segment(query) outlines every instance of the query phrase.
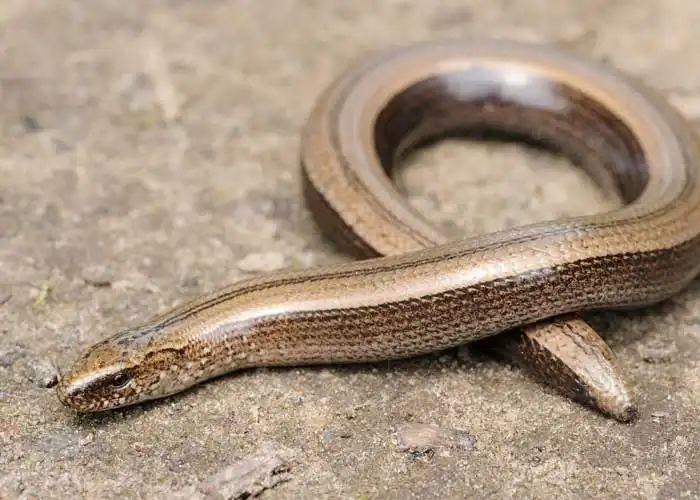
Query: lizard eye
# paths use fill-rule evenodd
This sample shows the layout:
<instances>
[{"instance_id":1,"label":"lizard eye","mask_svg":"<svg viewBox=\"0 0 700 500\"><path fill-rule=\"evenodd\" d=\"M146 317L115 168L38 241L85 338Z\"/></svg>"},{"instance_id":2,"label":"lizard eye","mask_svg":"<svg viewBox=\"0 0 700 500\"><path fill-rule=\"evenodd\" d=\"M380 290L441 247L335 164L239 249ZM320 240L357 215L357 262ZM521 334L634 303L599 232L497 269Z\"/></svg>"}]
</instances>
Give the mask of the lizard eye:
<instances>
[{"instance_id":1,"label":"lizard eye","mask_svg":"<svg viewBox=\"0 0 700 500\"><path fill-rule=\"evenodd\" d=\"M126 387L129 383L132 380L126 372L120 372L114 376L110 382L110 386L115 389L122 389Z\"/></svg>"}]
</instances>

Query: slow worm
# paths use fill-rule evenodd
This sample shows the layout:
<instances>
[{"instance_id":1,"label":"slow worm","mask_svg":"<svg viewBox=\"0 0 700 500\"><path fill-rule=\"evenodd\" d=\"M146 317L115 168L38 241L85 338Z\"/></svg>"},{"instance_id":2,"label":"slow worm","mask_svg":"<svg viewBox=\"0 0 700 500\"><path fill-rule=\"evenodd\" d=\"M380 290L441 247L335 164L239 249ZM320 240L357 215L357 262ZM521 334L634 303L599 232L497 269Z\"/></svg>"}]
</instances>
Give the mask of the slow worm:
<instances>
[{"instance_id":1,"label":"slow worm","mask_svg":"<svg viewBox=\"0 0 700 500\"><path fill-rule=\"evenodd\" d=\"M59 401L79 411L108 410L176 393L215 376L250 367L379 361L419 355L490 337L515 327L535 328L552 320L557 328L541 335L565 335L571 313L600 309L640 307L660 302L684 290L700 270L700 185L697 174L700 156L697 140L685 119L654 91L623 74L544 46L502 41L475 40L420 43L376 53L345 71L322 95L303 130L300 150L305 197L323 232L364 259L335 265L249 278L182 305L139 326L125 329L87 349L57 384ZM450 242L400 196L388 175L407 153L427 140L458 132L484 128L524 135L558 149L582 166L600 187L620 197L621 207L603 213L527 225ZM558 369L548 366L555 378Z\"/></svg>"}]
</instances>

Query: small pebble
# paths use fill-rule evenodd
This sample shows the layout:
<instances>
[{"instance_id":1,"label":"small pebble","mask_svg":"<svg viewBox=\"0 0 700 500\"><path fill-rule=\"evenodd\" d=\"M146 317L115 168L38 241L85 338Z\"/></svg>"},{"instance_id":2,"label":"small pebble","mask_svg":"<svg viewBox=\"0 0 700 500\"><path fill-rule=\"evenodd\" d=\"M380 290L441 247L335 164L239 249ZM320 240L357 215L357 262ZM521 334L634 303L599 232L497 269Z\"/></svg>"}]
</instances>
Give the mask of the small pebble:
<instances>
[{"instance_id":1,"label":"small pebble","mask_svg":"<svg viewBox=\"0 0 700 500\"><path fill-rule=\"evenodd\" d=\"M273 488L292 479L291 468L292 462L296 453L284 447L270 444L263 447L258 453L244 457L224 468L199 484L190 486L173 493L166 498L173 500L178 499L199 500L219 498L238 499L257 497L265 490Z\"/></svg>"},{"instance_id":2,"label":"small pebble","mask_svg":"<svg viewBox=\"0 0 700 500\"><path fill-rule=\"evenodd\" d=\"M114 278L110 270L105 266L90 266L82 269L81 275L86 284L96 287L108 287L112 285Z\"/></svg>"},{"instance_id":3,"label":"small pebble","mask_svg":"<svg viewBox=\"0 0 700 500\"><path fill-rule=\"evenodd\" d=\"M476 438L469 433L465 431L453 429L445 429L433 424L411 423L400 425L397 431L397 443L400 451L406 451L414 453L425 453L429 451L433 451L438 448L443 448L470 452L476 450Z\"/></svg>"},{"instance_id":4,"label":"small pebble","mask_svg":"<svg viewBox=\"0 0 700 500\"><path fill-rule=\"evenodd\" d=\"M46 359L41 359L37 360L33 360L29 365L29 372L28 376L29 380L37 386L43 388L50 388L55 386L58 381L58 374L55 365Z\"/></svg>"},{"instance_id":5,"label":"small pebble","mask_svg":"<svg viewBox=\"0 0 700 500\"><path fill-rule=\"evenodd\" d=\"M337 438L346 439L352 437L352 433L345 429L333 430L325 429L323 432L323 441L331 441Z\"/></svg>"},{"instance_id":6,"label":"small pebble","mask_svg":"<svg viewBox=\"0 0 700 500\"><path fill-rule=\"evenodd\" d=\"M94 433L90 433L85 436L81 438L80 438L78 442L79 446L85 446L93 442L94 440Z\"/></svg>"},{"instance_id":7,"label":"small pebble","mask_svg":"<svg viewBox=\"0 0 700 500\"><path fill-rule=\"evenodd\" d=\"M651 342L645 345L639 345L637 349L644 362L652 364L669 363L677 351L677 346L672 342L664 342L660 341L658 342Z\"/></svg>"},{"instance_id":8,"label":"small pebble","mask_svg":"<svg viewBox=\"0 0 700 500\"><path fill-rule=\"evenodd\" d=\"M237 267L244 272L269 272L280 269L285 266L285 258L281 253L273 252L267 252L265 253L253 253L249 254L245 257L237 262Z\"/></svg>"},{"instance_id":9,"label":"small pebble","mask_svg":"<svg viewBox=\"0 0 700 500\"><path fill-rule=\"evenodd\" d=\"M657 423L661 422L663 419L667 417L667 413L665 412L652 412L650 416L651 416L652 420Z\"/></svg>"},{"instance_id":10,"label":"small pebble","mask_svg":"<svg viewBox=\"0 0 700 500\"><path fill-rule=\"evenodd\" d=\"M629 470L627 468L623 467L617 467L616 466L615 471L619 476L625 476L629 474Z\"/></svg>"}]
</instances>

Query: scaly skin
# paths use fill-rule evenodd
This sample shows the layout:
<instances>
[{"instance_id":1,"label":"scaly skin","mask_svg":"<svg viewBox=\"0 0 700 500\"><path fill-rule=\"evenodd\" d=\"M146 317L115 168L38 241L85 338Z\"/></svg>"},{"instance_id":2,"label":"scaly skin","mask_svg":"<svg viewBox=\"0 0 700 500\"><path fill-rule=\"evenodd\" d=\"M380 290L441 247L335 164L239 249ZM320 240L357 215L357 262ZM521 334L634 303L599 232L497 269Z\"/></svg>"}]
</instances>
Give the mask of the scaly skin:
<instances>
[{"instance_id":1,"label":"scaly skin","mask_svg":"<svg viewBox=\"0 0 700 500\"><path fill-rule=\"evenodd\" d=\"M223 373L260 366L376 361L417 355L483 339L525 365L567 395L595 406L623 421L633 418L635 410L608 347L575 313L600 308L638 307L656 303L682 291L700 270L700 188L696 173L700 160L699 146L687 122L656 93L620 74L544 47L506 42L474 41L423 43L377 54L340 76L320 98L303 131L301 159L304 190L308 205L326 235L364 260L296 272L281 272L243 281L183 305L143 325L122 331L86 350L57 386L59 400L78 411L106 410L172 394ZM522 134L556 147L579 162L603 188L615 192L623 202L622 208L603 214L539 223L451 242L411 208L396 191L387 175L403 155L427 139L484 127ZM517 337L496 334L523 326Z\"/></svg>"}]
</instances>

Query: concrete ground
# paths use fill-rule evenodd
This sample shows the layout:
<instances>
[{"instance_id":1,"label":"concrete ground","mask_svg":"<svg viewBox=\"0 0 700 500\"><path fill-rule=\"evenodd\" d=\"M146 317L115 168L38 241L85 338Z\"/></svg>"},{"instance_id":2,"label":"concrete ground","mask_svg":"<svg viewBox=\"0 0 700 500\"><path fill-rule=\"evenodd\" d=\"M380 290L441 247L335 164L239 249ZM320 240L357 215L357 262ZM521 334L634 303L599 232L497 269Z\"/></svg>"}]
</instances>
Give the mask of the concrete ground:
<instances>
[{"instance_id":1,"label":"concrete ground","mask_svg":"<svg viewBox=\"0 0 700 500\"><path fill-rule=\"evenodd\" d=\"M138 322L187 298L251 274L293 265L306 266L344 259L322 242L300 200L297 158L300 128L322 88L348 64L369 51L392 44L439 37L494 36L553 43L623 69L688 104L700 96L700 3L686 0L580 1L451 0L440 2L313 0L284 1L2 0L0 20L0 498L74 499L161 498L345 498L349 499L460 498L699 498L700 283L670 302L641 312L594 316L633 382L641 413L638 423L624 426L571 403L537 383L520 370L463 349L412 360L368 366L253 371L217 380L169 400L97 416L78 416L60 405L49 385L54 363L65 368L81 349L121 326ZM610 202L564 159L513 144L493 145L448 141L420 153L399 179L412 202L441 226L463 233L485 232L522 223L600 210Z\"/></svg>"}]
</instances>

